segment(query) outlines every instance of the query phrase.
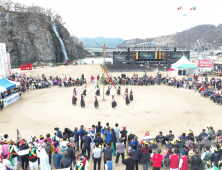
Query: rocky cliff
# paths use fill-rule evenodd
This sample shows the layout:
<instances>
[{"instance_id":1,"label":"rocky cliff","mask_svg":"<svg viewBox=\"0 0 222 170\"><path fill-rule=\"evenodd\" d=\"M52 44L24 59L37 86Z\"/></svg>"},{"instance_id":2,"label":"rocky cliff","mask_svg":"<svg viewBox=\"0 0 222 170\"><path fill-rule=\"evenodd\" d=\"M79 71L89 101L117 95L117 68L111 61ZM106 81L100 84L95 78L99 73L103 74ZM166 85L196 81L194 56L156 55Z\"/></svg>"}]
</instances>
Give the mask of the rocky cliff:
<instances>
[{"instance_id":1,"label":"rocky cliff","mask_svg":"<svg viewBox=\"0 0 222 170\"><path fill-rule=\"evenodd\" d=\"M7 48L7 52L9 52L11 57L11 61L29 61L31 62L45 60L63 60L63 55L61 50L60 43L58 39L53 31L51 26L50 17L40 13L17 12L9 11L5 10L4 8L0 6L0 42L6 43ZM76 44L65 27L59 23L56 23L57 29L64 43L69 59L82 58L84 57L84 52L83 47L78 44Z\"/></svg>"}]
</instances>

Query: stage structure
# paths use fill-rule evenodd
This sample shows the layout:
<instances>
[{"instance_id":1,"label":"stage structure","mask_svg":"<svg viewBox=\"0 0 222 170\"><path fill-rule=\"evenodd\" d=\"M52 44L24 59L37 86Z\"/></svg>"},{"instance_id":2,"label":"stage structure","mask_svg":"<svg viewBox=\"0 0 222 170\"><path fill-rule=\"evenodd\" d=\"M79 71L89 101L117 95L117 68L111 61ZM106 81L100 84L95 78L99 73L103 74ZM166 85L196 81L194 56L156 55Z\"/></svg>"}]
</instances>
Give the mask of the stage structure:
<instances>
[{"instance_id":1,"label":"stage structure","mask_svg":"<svg viewBox=\"0 0 222 170\"><path fill-rule=\"evenodd\" d=\"M141 64L145 63L162 64L171 64L177 62L181 57L185 55L189 60L190 58L190 51L187 50L186 47L180 47L176 41L168 41L162 44L161 43L149 42L141 43L137 44L136 45L134 41L128 41L125 46L120 46L114 51L113 52L113 65L132 64Z\"/></svg>"},{"instance_id":2,"label":"stage structure","mask_svg":"<svg viewBox=\"0 0 222 170\"><path fill-rule=\"evenodd\" d=\"M11 75L11 69L10 54L8 53L6 53L6 44L4 43L0 43L0 79L4 77L5 79L10 73Z\"/></svg>"}]
</instances>

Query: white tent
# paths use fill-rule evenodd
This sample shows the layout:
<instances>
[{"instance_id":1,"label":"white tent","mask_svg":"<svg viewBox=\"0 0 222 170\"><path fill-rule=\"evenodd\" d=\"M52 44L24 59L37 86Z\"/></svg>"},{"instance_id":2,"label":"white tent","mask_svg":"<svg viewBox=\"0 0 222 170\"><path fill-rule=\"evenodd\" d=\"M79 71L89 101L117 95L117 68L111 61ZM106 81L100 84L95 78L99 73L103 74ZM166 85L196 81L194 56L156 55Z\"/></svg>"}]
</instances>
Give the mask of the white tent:
<instances>
[{"instance_id":1,"label":"white tent","mask_svg":"<svg viewBox=\"0 0 222 170\"><path fill-rule=\"evenodd\" d=\"M205 59L201 56L200 55L198 59Z\"/></svg>"},{"instance_id":2,"label":"white tent","mask_svg":"<svg viewBox=\"0 0 222 170\"><path fill-rule=\"evenodd\" d=\"M194 73L197 74L198 72L198 67L196 66L191 62L184 56L182 58L175 63L170 66L174 69L176 70L173 72L171 72L175 75L173 76L180 76L193 75Z\"/></svg>"}]
</instances>

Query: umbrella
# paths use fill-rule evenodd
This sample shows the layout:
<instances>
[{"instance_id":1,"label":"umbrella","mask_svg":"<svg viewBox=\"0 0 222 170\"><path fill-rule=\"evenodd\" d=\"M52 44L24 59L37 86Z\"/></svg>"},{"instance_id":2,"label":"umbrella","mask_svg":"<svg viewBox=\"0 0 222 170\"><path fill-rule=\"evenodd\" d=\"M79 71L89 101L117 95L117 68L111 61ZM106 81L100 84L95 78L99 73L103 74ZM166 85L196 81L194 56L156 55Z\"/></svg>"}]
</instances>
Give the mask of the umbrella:
<instances>
[{"instance_id":1,"label":"umbrella","mask_svg":"<svg viewBox=\"0 0 222 170\"><path fill-rule=\"evenodd\" d=\"M73 62L76 62L78 60L73 60Z\"/></svg>"},{"instance_id":2,"label":"umbrella","mask_svg":"<svg viewBox=\"0 0 222 170\"><path fill-rule=\"evenodd\" d=\"M175 71L175 69L171 68L169 69L167 70L169 71Z\"/></svg>"},{"instance_id":3,"label":"umbrella","mask_svg":"<svg viewBox=\"0 0 222 170\"><path fill-rule=\"evenodd\" d=\"M64 62L68 62L66 59Z\"/></svg>"}]
</instances>

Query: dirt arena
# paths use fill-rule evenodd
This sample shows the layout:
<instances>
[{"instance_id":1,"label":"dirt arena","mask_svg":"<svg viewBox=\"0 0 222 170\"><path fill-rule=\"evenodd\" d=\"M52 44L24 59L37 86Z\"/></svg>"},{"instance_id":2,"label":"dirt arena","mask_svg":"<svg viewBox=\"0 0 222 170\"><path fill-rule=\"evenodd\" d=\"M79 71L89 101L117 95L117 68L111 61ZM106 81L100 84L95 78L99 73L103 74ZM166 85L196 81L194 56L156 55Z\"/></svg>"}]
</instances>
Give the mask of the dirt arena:
<instances>
[{"instance_id":1,"label":"dirt arena","mask_svg":"<svg viewBox=\"0 0 222 170\"><path fill-rule=\"evenodd\" d=\"M99 105L99 109L94 109L94 97L95 91L85 97L86 108L81 108L79 102L80 96L78 96L78 102L77 106L72 106L72 95L73 87L65 87L61 88L55 87L37 90L33 90L22 94L22 98L0 112L0 133L8 133L12 138L16 138L16 129L19 130L23 138L29 139L33 132L38 138L41 134L54 133L54 127L59 127L62 131L66 127L73 129L83 124L87 128L101 120L103 127L107 121L113 127L118 122L120 127L124 125L128 131L131 130L141 139L144 135L145 131L149 131L154 138L161 130L165 136L171 129L177 138L183 132L187 133L190 128L194 131L194 135L198 135L202 129L212 125L215 130L221 129L220 120L222 117L222 106L215 104L207 98L200 97L200 94L191 90L181 88L179 89L163 85L156 85L152 86L128 86L129 90L132 89L134 94L134 101L127 106L122 96L115 96L117 103L117 108L112 110L111 103L111 96L105 96L105 101L102 100L102 96L98 97ZM38 71L35 75L44 73L46 77L53 76L70 75L75 77L80 77L83 72L88 82L91 75L96 76L100 69L99 65L80 65L78 66L63 66L51 68L47 67L34 69L33 71ZM95 84L90 84L87 88L89 92L94 88ZM126 168L119 164L118 166L113 169L121 170ZM93 170L92 161L88 170ZM13 73L21 71L18 69L13 69ZM112 88L111 95L115 93L114 87ZM116 76L122 73L111 73ZM126 73L126 75L132 76L133 73ZM123 92L126 86L122 86L122 92ZM102 85L100 87L102 95ZM142 165L138 168L142 170ZM155 73L147 73L150 74L157 74ZM141 76L143 73L139 73Z\"/></svg>"}]
</instances>

